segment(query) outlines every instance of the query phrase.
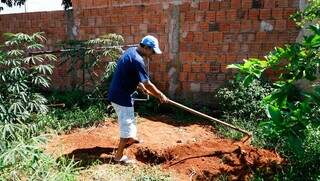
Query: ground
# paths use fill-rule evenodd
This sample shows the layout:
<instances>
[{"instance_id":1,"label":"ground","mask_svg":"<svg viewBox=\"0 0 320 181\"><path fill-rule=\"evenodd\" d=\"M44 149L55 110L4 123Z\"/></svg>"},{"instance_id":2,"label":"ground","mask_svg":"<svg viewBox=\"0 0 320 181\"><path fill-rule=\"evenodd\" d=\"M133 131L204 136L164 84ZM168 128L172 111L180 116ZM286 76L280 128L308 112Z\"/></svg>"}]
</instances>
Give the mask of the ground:
<instances>
[{"instance_id":1,"label":"ground","mask_svg":"<svg viewBox=\"0 0 320 181\"><path fill-rule=\"evenodd\" d=\"M138 117L138 128L139 138L145 141L141 144L135 144L126 149L126 154L137 161L137 165L151 164L160 166L165 171L170 171L175 173L180 180L192 179L193 180L213 180L222 174L227 175L229 180L248 180L254 171L258 169L263 170L271 175L283 162L282 158L272 151L255 148L246 143L229 139L223 139L216 135L213 127L205 124L179 124L166 116L158 116L154 117ZM104 164L114 164L112 160L118 141L118 126L115 120L109 119L98 126L85 129L77 129L67 134L54 137L47 146L46 152L53 155L57 158L63 156L73 157L84 165L92 162L98 159Z\"/></svg>"}]
</instances>

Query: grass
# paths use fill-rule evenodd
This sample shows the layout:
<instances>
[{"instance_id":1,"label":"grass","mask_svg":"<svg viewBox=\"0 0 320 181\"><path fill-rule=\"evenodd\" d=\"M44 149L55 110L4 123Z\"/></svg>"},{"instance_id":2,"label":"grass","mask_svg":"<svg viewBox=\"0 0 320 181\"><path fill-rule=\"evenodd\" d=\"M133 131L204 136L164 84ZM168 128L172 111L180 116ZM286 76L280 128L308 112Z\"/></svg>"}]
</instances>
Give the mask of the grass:
<instances>
[{"instance_id":1,"label":"grass","mask_svg":"<svg viewBox=\"0 0 320 181\"><path fill-rule=\"evenodd\" d=\"M56 160L51 156L44 153L43 147L49 138L55 134L66 133L74 128L87 127L97 124L107 116L104 104L97 103L89 106L80 107L78 106L61 109L51 109L49 113L45 115L44 114L34 115L29 120L24 123L4 123L0 124L1 137L0 142L0 181L5 180L62 180L71 181L84 178L78 174L84 172L91 173L90 179L107 180L121 178L129 180L172 180L169 174L161 172L158 167L126 167L118 165L100 165L99 161L93 162L86 169L72 159L63 157Z\"/></svg>"},{"instance_id":2,"label":"grass","mask_svg":"<svg viewBox=\"0 0 320 181\"><path fill-rule=\"evenodd\" d=\"M104 164L106 165L95 165L86 170L82 171L79 175L78 180L98 180L103 181L116 180L120 180L127 181L125 180L138 181L168 181L173 180L173 176L169 173L165 173L161 171L160 167L156 166L153 167L149 166L139 166L131 165L127 166L117 165L108 165Z\"/></svg>"}]
</instances>

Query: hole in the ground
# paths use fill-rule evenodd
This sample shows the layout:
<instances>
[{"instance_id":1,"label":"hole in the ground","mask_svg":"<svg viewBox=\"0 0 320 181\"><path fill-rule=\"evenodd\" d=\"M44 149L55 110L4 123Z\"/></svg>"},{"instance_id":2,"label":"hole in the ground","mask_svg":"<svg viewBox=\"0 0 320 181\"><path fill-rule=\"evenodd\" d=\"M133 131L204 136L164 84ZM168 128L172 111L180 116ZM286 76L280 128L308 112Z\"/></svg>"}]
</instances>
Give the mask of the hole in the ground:
<instances>
[{"instance_id":1,"label":"hole in the ground","mask_svg":"<svg viewBox=\"0 0 320 181\"><path fill-rule=\"evenodd\" d=\"M143 163L147 163L153 165L158 165L164 163L173 159L174 157L170 152L166 151L159 153L155 151L151 150L147 148L140 148L142 149L138 149L135 155L137 160L143 162Z\"/></svg>"}]
</instances>

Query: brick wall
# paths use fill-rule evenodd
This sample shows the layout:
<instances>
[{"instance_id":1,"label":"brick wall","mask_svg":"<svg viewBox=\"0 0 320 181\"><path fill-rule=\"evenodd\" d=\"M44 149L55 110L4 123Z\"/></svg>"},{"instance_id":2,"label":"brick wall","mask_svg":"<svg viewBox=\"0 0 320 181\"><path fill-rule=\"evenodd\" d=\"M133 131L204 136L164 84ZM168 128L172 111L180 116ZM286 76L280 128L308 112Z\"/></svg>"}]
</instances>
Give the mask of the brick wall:
<instances>
[{"instance_id":1,"label":"brick wall","mask_svg":"<svg viewBox=\"0 0 320 181\"><path fill-rule=\"evenodd\" d=\"M127 44L138 43L144 35L151 34L159 38L161 48L165 54L153 58L150 65L151 77L161 90L166 91L173 95L177 92L181 95L203 95L203 93L212 92L226 80L231 78L234 72L226 69L226 65L233 63L240 62L245 58L252 57L262 57L275 46L280 46L286 43L294 42L298 34L298 30L293 23L288 19L289 15L294 13L299 7L299 0L188 0L177 1L143 0L73 0L74 10L74 33L76 38L82 40L93 38L106 33L117 33L124 36ZM66 18L63 12L49 12L45 13L32 13L16 15L0 15L0 33L10 31L16 32L21 31L25 32L42 31L46 32L51 45L58 40L67 38ZM63 78L61 70L55 75L55 79ZM54 84L62 84L60 81Z\"/></svg>"}]
</instances>

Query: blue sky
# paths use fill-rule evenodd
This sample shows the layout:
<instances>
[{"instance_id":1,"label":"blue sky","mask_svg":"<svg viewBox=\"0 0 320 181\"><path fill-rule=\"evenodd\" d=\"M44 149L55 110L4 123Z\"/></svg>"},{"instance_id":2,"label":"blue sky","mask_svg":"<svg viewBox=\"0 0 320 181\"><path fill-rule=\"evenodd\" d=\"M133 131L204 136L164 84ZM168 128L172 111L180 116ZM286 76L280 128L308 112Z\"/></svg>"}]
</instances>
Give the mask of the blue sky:
<instances>
[{"instance_id":1,"label":"blue sky","mask_svg":"<svg viewBox=\"0 0 320 181\"><path fill-rule=\"evenodd\" d=\"M63 6L61 4L62 0L27 0L26 2L26 6L16 7L9 8L4 4L0 3L1 5L4 9L3 11L0 11L0 14L4 14L19 13L24 13L26 9L27 12L49 11L58 10L63 10Z\"/></svg>"}]
</instances>

